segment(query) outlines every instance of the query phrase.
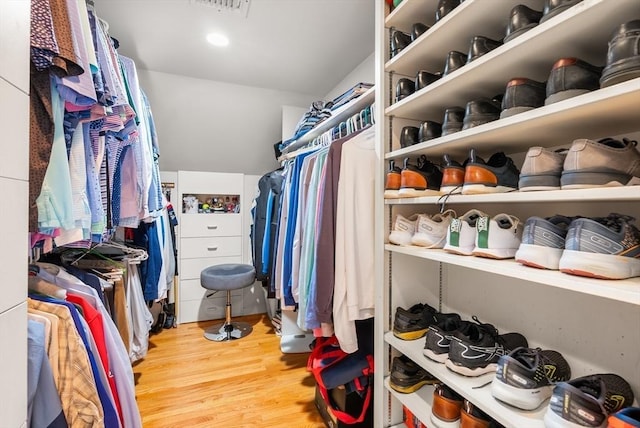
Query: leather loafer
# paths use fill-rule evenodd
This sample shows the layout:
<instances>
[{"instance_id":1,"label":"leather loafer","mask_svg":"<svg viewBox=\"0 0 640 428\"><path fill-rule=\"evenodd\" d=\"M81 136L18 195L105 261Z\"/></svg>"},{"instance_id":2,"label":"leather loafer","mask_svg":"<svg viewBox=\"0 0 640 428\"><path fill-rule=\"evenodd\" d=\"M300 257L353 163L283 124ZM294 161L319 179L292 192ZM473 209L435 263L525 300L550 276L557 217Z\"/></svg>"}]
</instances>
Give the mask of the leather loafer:
<instances>
[{"instance_id":1,"label":"leather loafer","mask_svg":"<svg viewBox=\"0 0 640 428\"><path fill-rule=\"evenodd\" d=\"M407 46L412 42L410 35L398 30L392 30L391 37L391 57L393 57L403 50Z\"/></svg>"},{"instance_id":2,"label":"leather loafer","mask_svg":"<svg viewBox=\"0 0 640 428\"><path fill-rule=\"evenodd\" d=\"M425 87L441 78L441 72L435 73L431 73L422 70L418 72L416 76L415 85L415 92Z\"/></svg>"},{"instance_id":3,"label":"leather loafer","mask_svg":"<svg viewBox=\"0 0 640 428\"><path fill-rule=\"evenodd\" d=\"M494 99L480 98L480 99L469 101L466 106L462 129L464 130L490 122L499 119L501 110L501 103Z\"/></svg>"},{"instance_id":4,"label":"leather loafer","mask_svg":"<svg viewBox=\"0 0 640 428\"><path fill-rule=\"evenodd\" d=\"M496 48L502 45L502 41L495 40L482 36L474 36L471 40L468 52L467 59L467 64Z\"/></svg>"},{"instance_id":5,"label":"leather loafer","mask_svg":"<svg viewBox=\"0 0 640 428\"><path fill-rule=\"evenodd\" d=\"M543 11L543 16L540 20L540 24L551 18L573 6L581 2L583 0L546 0Z\"/></svg>"},{"instance_id":6,"label":"leather loafer","mask_svg":"<svg viewBox=\"0 0 640 428\"><path fill-rule=\"evenodd\" d=\"M400 144L401 148L405 148L418 143L419 141L419 128L412 126L406 126L402 128L400 138Z\"/></svg>"},{"instance_id":7,"label":"leather loafer","mask_svg":"<svg viewBox=\"0 0 640 428\"><path fill-rule=\"evenodd\" d=\"M447 56L447 57L443 74L445 76L458 69L465 65L467 60L467 55L458 51L450 51Z\"/></svg>"},{"instance_id":8,"label":"leather loafer","mask_svg":"<svg viewBox=\"0 0 640 428\"><path fill-rule=\"evenodd\" d=\"M415 83L411 79L407 78L402 78L398 80L396 87L396 102L401 100L414 93L415 89Z\"/></svg>"},{"instance_id":9,"label":"leather loafer","mask_svg":"<svg viewBox=\"0 0 640 428\"><path fill-rule=\"evenodd\" d=\"M443 18L459 5L463 1L459 0L439 0L436 11L436 23Z\"/></svg>"},{"instance_id":10,"label":"leather loafer","mask_svg":"<svg viewBox=\"0 0 640 428\"><path fill-rule=\"evenodd\" d=\"M635 78L640 76L640 20L633 20L620 25L610 39L608 48L607 63L600 79L601 87L605 87Z\"/></svg>"},{"instance_id":11,"label":"leather loafer","mask_svg":"<svg viewBox=\"0 0 640 428\"><path fill-rule=\"evenodd\" d=\"M596 66L574 57L560 59L554 64L547 83L545 105L546 105L599 89L599 81L602 71L602 67Z\"/></svg>"},{"instance_id":12,"label":"leather loafer","mask_svg":"<svg viewBox=\"0 0 640 428\"><path fill-rule=\"evenodd\" d=\"M524 5L520 4L512 8L505 36L503 42L505 43L523 34L538 25L543 15L543 12L534 10Z\"/></svg>"},{"instance_id":13,"label":"leather loafer","mask_svg":"<svg viewBox=\"0 0 640 428\"><path fill-rule=\"evenodd\" d=\"M540 82L526 78L513 78L507 84L504 96L502 102L502 111L499 118L504 118L545 105L544 104L546 93L546 82Z\"/></svg>"},{"instance_id":14,"label":"leather loafer","mask_svg":"<svg viewBox=\"0 0 640 428\"><path fill-rule=\"evenodd\" d=\"M442 133L442 124L432 121L426 121L421 123L419 130L418 141L421 142L440 137Z\"/></svg>"},{"instance_id":15,"label":"leather loafer","mask_svg":"<svg viewBox=\"0 0 640 428\"><path fill-rule=\"evenodd\" d=\"M414 41L430 28L430 27L424 24L420 23L414 23L412 27L411 37L411 41Z\"/></svg>"},{"instance_id":16,"label":"leather loafer","mask_svg":"<svg viewBox=\"0 0 640 428\"><path fill-rule=\"evenodd\" d=\"M442 137L459 131L462 129L465 109L455 106L457 107L450 107L445 110L444 118L442 126Z\"/></svg>"}]
</instances>

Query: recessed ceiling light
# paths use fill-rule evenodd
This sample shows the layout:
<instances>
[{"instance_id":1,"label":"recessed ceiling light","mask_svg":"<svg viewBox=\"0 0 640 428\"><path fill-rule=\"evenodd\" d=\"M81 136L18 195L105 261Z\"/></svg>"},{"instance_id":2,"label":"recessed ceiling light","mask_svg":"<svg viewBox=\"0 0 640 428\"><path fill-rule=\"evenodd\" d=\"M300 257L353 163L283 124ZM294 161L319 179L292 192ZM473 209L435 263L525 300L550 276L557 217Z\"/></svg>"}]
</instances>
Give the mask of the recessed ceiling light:
<instances>
[{"instance_id":1,"label":"recessed ceiling light","mask_svg":"<svg viewBox=\"0 0 640 428\"><path fill-rule=\"evenodd\" d=\"M229 41L228 37L220 33L209 33L206 38L209 43L215 46L218 46L223 47L229 45Z\"/></svg>"}]
</instances>

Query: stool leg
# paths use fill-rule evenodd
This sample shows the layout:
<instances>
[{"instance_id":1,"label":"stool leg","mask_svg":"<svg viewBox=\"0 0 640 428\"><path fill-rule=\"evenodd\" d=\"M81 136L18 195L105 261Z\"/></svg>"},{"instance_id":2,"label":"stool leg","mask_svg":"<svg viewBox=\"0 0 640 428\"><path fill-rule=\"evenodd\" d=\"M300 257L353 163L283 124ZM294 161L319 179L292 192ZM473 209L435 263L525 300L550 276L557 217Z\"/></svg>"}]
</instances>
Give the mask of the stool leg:
<instances>
[{"instance_id":1,"label":"stool leg","mask_svg":"<svg viewBox=\"0 0 640 428\"><path fill-rule=\"evenodd\" d=\"M243 322L232 322L232 302L231 291L227 289L227 301L225 307L225 319L224 323L218 323L210 327L205 331L204 335L208 340L217 341L229 341L242 338L248 335L252 332L252 327L250 324Z\"/></svg>"}]
</instances>

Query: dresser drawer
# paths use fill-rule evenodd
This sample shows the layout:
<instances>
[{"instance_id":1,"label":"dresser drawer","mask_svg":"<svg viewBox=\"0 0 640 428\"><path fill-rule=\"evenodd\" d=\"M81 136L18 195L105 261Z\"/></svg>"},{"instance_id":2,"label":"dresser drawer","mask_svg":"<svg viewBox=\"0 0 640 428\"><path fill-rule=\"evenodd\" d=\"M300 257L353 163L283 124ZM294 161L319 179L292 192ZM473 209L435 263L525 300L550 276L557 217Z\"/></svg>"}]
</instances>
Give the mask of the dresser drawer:
<instances>
[{"instance_id":1,"label":"dresser drawer","mask_svg":"<svg viewBox=\"0 0 640 428\"><path fill-rule=\"evenodd\" d=\"M241 237L219 237L197 238L181 238L180 253L181 259L190 258L204 258L228 256L241 256L242 252L242 241Z\"/></svg>"},{"instance_id":2,"label":"dresser drawer","mask_svg":"<svg viewBox=\"0 0 640 428\"><path fill-rule=\"evenodd\" d=\"M238 236L242 234L242 219L240 214L182 214L180 218L180 231L181 237L197 237L220 236Z\"/></svg>"},{"instance_id":3,"label":"dresser drawer","mask_svg":"<svg viewBox=\"0 0 640 428\"><path fill-rule=\"evenodd\" d=\"M215 293L209 298L226 297L226 291L220 291L216 292L213 290L209 290L202 287L199 279L191 279L189 280L184 280L180 281L179 299L180 301L199 300L204 298L208 295ZM243 289L231 290L232 296L237 296L242 298L243 294Z\"/></svg>"},{"instance_id":4,"label":"dresser drawer","mask_svg":"<svg viewBox=\"0 0 640 428\"><path fill-rule=\"evenodd\" d=\"M193 279L198 279L199 281L201 271L208 267L221 264L232 263L241 263L242 259L241 256L229 256L227 257L195 258L191 259L183 259L180 261L179 276L182 280Z\"/></svg>"},{"instance_id":5,"label":"dresser drawer","mask_svg":"<svg viewBox=\"0 0 640 428\"><path fill-rule=\"evenodd\" d=\"M200 299L196 300L180 301L178 308L178 315L179 323L183 323L207 320L222 320L225 318L226 298L226 293L218 293L213 297ZM232 319L237 316L242 315L242 296L232 296Z\"/></svg>"}]
</instances>

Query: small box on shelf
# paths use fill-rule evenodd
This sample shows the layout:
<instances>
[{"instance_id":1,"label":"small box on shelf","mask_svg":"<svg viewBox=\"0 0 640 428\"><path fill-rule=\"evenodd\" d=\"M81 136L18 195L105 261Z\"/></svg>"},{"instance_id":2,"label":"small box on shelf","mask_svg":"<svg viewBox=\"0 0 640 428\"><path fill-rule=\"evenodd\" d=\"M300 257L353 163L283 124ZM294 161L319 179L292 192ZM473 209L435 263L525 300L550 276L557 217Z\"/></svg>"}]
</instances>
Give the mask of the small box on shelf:
<instances>
[{"instance_id":1,"label":"small box on shelf","mask_svg":"<svg viewBox=\"0 0 640 428\"><path fill-rule=\"evenodd\" d=\"M428 428L428 426L420 421L406 406L403 406L403 421L407 428Z\"/></svg>"}]
</instances>

